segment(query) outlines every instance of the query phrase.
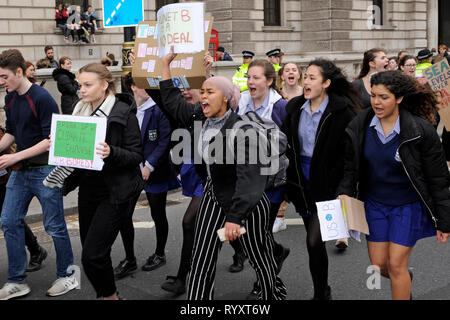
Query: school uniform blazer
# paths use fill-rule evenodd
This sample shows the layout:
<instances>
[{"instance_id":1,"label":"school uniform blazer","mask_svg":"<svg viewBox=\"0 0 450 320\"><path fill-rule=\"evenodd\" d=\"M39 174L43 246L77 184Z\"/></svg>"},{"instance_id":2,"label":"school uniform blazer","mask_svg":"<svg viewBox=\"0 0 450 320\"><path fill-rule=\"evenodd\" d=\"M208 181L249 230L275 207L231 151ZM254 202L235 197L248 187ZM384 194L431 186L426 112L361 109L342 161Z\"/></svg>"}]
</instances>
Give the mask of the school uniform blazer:
<instances>
[{"instance_id":1,"label":"school uniform blazer","mask_svg":"<svg viewBox=\"0 0 450 320\"><path fill-rule=\"evenodd\" d=\"M412 114L403 108L400 108L400 144L398 150L405 172L422 201L427 208L428 213L436 228L443 232L450 232L450 175L445 160L445 156L443 148L435 128L427 121ZM360 197L364 195L367 187L364 177L365 163L362 159L365 133L370 122L375 114L371 108L363 111L351 122L346 130L346 151L344 175L338 187L335 196L345 194L354 197Z\"/></svg>"},{"instance_id":2,"label":"school uniform blazer","mask_svg":"<svg viewBox=\"0 0 450 320\"><path fill-rule=\"evenodd\" d=\"M303 95L294 98L289 101L286 107L287 115L284 121L281 129L286 134L288 141L288 147L286 153L289 160L289 166L287 170L287 177L286 192L288 199L292 201L297 211L301 213L312 212L317 212L315 202L335 199L335 190L343 175L345 144L345 128L355 115L347 98L332 94L330 95L328 104L320 120L316 134L315 140L315 144L310 167L310 190L306 192L305 187L306 180L302 173L300 154L302 146L298 137L298 130L301 113L301 108L306 101Z\"/></svg>"},{"instance_id":3,"label":"school uniform blazer","mask_svg":"<svg viewBox=\"0 0 450 320\"><path fill-rule=\"evenodd\" d=\"M141 129L141 138L143 146L144 162L147 161L154 169L147 182L148 184L157 183L161 183L170 179L173 175L171 163L169 155L170 149L169 145L171 138L171 129L169 121L158 106L154 105L145 111Z\"/></svg>"},{"instance_id":4,"label":"school uniform blazer","mask_svg":"<svg viewBox=\"0 0 450 320\"><path fill-rule=\"evenodd\" d=\"M267 181L267 176L261 175L261 168L260 164L227 164L226 159L227 152L232 152L227 150L226 135L226 130L232 128L235 123L242 119L236 113L232 112L222 128L221 131L223 139L222 144L224 151L221 156L217 156L221 162L217 161L210 165L211 180L215 197L226 215L226 222L230 222L238 224L243 224L243 220L247 218L262 198ZM187 103L182 96L178 88L173 87L172 79L160 82L161 95L164 108L168 112L182 125L186 127L191 126L193 120L204 122L206 118L203 113L200 103L194 104ZM242 138L234 144L235 150L239 147L246 143ZM245 163L249 162L249 155L246 153ZM199 153L195 144L193 152ZM215 137L210 143L214 143Z\"/></svg>"}]
</instances>

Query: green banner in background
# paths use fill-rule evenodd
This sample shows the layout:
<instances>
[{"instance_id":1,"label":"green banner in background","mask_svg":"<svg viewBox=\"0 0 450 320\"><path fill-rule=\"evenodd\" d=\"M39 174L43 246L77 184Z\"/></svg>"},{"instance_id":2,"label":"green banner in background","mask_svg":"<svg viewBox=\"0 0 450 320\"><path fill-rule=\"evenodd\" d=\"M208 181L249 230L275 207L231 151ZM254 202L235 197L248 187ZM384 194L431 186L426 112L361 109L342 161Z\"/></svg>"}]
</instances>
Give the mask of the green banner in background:
<instances>
[{"instance_id":1,"label":"green banner in background","mask_svg":"<svg viewBox=\"0 0 450 320\"><path fill-rule=\"evenodd\" d=\"M54 151L54 156L77 159L94 160L95 143L97 124L93 123L85 123L65 121L57 121L56 128L56 133Z\"/></svg>"}]
</instances>

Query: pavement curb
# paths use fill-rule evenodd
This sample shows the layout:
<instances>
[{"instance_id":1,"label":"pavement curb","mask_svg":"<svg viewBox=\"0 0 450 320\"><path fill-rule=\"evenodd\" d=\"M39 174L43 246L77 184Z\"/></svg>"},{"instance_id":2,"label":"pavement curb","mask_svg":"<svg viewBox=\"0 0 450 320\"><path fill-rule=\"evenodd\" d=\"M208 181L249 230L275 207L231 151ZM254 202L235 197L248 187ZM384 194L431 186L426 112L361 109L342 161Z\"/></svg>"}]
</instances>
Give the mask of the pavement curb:
<instances>
[{"instance_id":1,"label":"pavement curb","mask_svg":"<svg viewBox=\"0 0 450 320\"><path fill-rule=\"evenodd\" d=\"M24 219L27 224L30 224L40 222L43 220L43 216L42 212L38 212L40 213L28 214ZM67 207L64 208L64 216L68 216L77 214L78 212L78 206L74 205ZM168 207L170 202L169 195L171 195L177 193L181 193L181 188L177 189L168 191ZM142 191L137 202L147 200L146 194L145 191Z\"/></svg>"}]
</instances>

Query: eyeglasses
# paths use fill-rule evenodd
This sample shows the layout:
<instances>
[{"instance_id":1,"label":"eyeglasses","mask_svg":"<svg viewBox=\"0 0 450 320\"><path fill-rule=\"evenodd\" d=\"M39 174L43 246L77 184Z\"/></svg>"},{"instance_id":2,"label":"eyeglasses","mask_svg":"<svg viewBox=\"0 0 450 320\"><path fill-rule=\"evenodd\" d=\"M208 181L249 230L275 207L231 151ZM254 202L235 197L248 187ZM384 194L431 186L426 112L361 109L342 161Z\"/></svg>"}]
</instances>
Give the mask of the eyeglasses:
<instances>
[{"instance_id":1,"label":"eyeglasses","mask_svg":"<svg viewBox=\"0 0 450 320\"><path fill-rule=\"evenodd\" d=\"M411 67L416 67L416 64L407 64L409 65L404 65L404 67L413 68Z\"/></svg>"}]
</instances>

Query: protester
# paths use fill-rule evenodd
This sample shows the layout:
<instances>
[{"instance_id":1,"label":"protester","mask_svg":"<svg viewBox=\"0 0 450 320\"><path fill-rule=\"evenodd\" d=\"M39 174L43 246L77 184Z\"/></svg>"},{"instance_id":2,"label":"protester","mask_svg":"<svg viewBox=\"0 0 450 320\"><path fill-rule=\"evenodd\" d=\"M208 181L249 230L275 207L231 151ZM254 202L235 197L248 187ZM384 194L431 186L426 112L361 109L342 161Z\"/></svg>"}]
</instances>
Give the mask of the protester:
<instances>
[{"instance_id":1,"label":"protester","mask_svg":"<svg viewBox=\"0 0 450 320\"><path fill-rule=\"evenodd\" d=\"M194 230L197 213L204 191L203 186L206 180L207 174L205 164L194 164L194 154L192 153L183 153L183 159L180 172L183 196L192 197L183 218L183 240L179 268L176 276L167 276L166 280L161 286L161 288L178 296L186 292L186 280L190 267L191 256L194 243ZM170 104L176 104L184 102L193 107L200 102L200 89L185 89L181 93L185 101L179 99L177 95L171 96ZM191 137L190 144L187 142L184 148L192 148L189 150L196 150L194 144L195 140L194 131L194 118L187 128ZM238 257L241 259L234 259L234 264L228 269L232 272L238 272L243 270L243 257L235 253L234 257ZM213 63L213 59L207 51L204 57L204 64L206 71L206 79L210 78L210 69ZM159 105L163 106L161 95L159 90L146 90L149 94ZM179 128L179 123L164 107L162 110L171 123L172 128ZM132 51L129 58L133 65L135 58Z\"/></svg>"},{"instance_id":2,"label":"protester","mask_svg":"<svg viewBox=\"0 0 450 320\"><path fill-rule=\"evenodd\" d=\"M248 90L247 83L247 77L248 67L252 60L254 56L254 53L250 51L242 51L243 59L243 63L237 70L232 78L232 83L239 86L241 92Z\"/></svg>"},{"instance_id":3,"label":"protester","mask_svg":"<svg viewBox=\"0 0 450 320\"><path fill-rule=\"evenodd\" d=\"M42 262L46 259L47 255L47 251L42 247L38 244L37 239L28 225L24 220L25 244L30 254L30 259L28 268L25 270L28 272L32 272L37 271L41 269ZM1 216L1 209L3 205L6 193L6 186L12 169L8 168L0 171L0 218ZM14 153L16 149L16 145L14 143L10 148L5 150L2 154L7 154ZM0 141L6 132L6 128L0 126Z\"/></svg>"},{"instance_id":4,"label":"protester","mask_svg":"<svg viewBox=\"0 0 450 320\"><path fill-rule=\"evenodd\" d=\"M115 88L113 76L104 65L92 63L83 67L78 71L77 80L80 86L80 92L82 99L74 108L73 115L80 116L88 116L107 117L106 141L99 144L97 151L105 163L101 171L97 171L82 169L70 170L60 167L56 168L46 179L45 184L56 186L66 183L68 192L78 186L78 199L80 234L82 249L82 262L85 273L95 290L98 298L102 298L106 300L119 300L114 279L114 273L111 260L111 248L125 219L131 205L136 203L137 198L144 186L139 165L143 161L140 129L136 114L136 107L131 98L128 94L115 94Z\"/></svg>"},{"instance_id":5,"label":"protester","mask_svg":"<svg viewBox=\"0 0 450 320\"><path fill-rule=\"evenodd\" d=\"M61 94L61 109L63 114L67 114L71 115L73 111L75 104L79 99L77 92L79 89L78 83L75 79L75 74L71 73L72 64L72 60L68 57L62 57L59 61L59 67L53 71L52 76L57 83L58 90Z\"/></svg>"},{"instance_id":6,"label":"protester","mask_svg":"<svg viewBox=\"0 0 450 320\"><path fill-rule=\"evenodd\" d=\"M398 52L397 57L398 61L400 61L404 56L408 54L408 52L404 50L402 50Z\"/></svg>"},{"instance_id":7,"label":"protester","mask_svg":"<svg viewBox=\"0 0 450 320\"><path fill-rule=\"evenodd\" d=\"M233 61L233 60L230 55L226 52L225 51L224 47L218 47L217 50L217 56L219 57L219 61Z\"/></svg>"},{"instance_id":8,"label":"protester","mask_svg":"<svg viewBox=\"0 0 450 320\"><path fill-rule=\"evenodd\" d=\"M281 81L281 92L280 92L284 99L289 100L297 96L301 96L303 93L303 78L302 71L301 67L294 63L286 63L280 70L278 73Z\"/></svg>"},{"instance_id":9,"label":"protester","mask_svg":"<svg viewBox=\"0 0 450 320\"><path fill-rule=\"evenodd\" d=\"M370 108L370 79L371 75L377 72L381 72L386 70L388 65L388 59L385 50L380 48L374 48L365 52L360 73L357 78L353 83L353 84L360 93L361 106L363 109Z\"/></svg>"},{"instance_id":10,"label":"protester","mask_svg":"<svg viewBox=\"0 0 450 320\"><path fill-rule=\"evenodd\" d=\"M343 175L344 145L345 128L359 109L359 98L358 94L339 69L330 60L317 59L309 63L304 80L304 95L291 99L286 107L287 115L282 127L283 132L287 135L289 145L293 147L286 149L289 160L286 189L287 197L293 204L296 210L302 217L307 233L306 241L309 257L309 265L314 287L314 299L321 300L331 299L331 289L328 283L328 259L325 244L322 240L315 202L334 199L336 188Z\"/></svg>"},{"instance_id":11,"label":"protester","mask_svg":"<svg viewBox=\"0 0 450 320\"><path fill-rule=\"evenodd\" d=\"M281 126L286 116L286 107L287 101L278 93L276 85L277 74L272 64L266 60L259 59L251 62L248 71L248 86L249 90L241 94L241 98L239 102L238 114L241 115L254 110L261 118L265 118L273 120L277 126ZM266 194L270 202L269 227L269 236L273 237L272 230L281 204L285 198L285 191L284 186L266 190ZM282 264L289 254L290 250L277 243L274 239L269 240L274 243L273 252L277 265L277 275L281 270ZM253 299L257 298L260 290L259 284L255 282L254 287L247 299ZM243 254L243 250L240 246L240 242L232 242L235 251Z\"/></svg>"},{"instance_id":12,"label":"protester","mask_svg":"<svg viewBox=\"0 0 450 320\"><path fill-rule=\"evenodd\" d=\"M397 70L398 68L398 62L399 62L397 58L398 57L392 56L394 57L389 57L388 61L388 65L387 70Z\"/></svg>"},{"instance_id":13,"label":"protester","mask_svg":"<svg viewBox=\"0 0 450 320\"><path fill-rule=\"evenodd\" d=\"M113 53L111 53L107 52L106 55L106 57L110 59L111 60L111 64L112 66L116 66L118 65L118 61L115 60L115 57Z\"/></svg>"},{"instance_id":14,"label":"protester","mask_svg":"<svg viewBox=\"0 0 450 320\"><path fill-rule=\"evenodd\" d=\"M411 77L414 78L416 77L416 72L417 60L414 56L410 55L404 55L400 61L399 62L399 69Z\"/></svg>"},{"instance_id":15,"label":"protester","mask_svg":"<svg viewBox=\"0 0 450 320\"><path fill-rule=\"evenodd\" d=\"M437 56L442 56L447 59L447 60L450 65L450 56L448 52L448 48L447 45L443 44L440 44L438 48L439 52L439 55Z\"/></svg>"},{"instance_id":16,"label":"protester","mask_svg":"<svg viewBox=\"0 0 450 320\"><path fill-rule=\"evenodd\" d=\"M39 69L44 69L51 68L50 61L46 58L45 58L38 60L36 63L36 68Z\"/></svg>"},{"instance_id":17,"label":"protester","mask_svg":"<svg viewBox=\"0 0 450 320\"><path fill-rule=\"evenodd\" d=\"M106 57L105 57L101 59L100 64L101 64L108 67L111 66L112 66L112 62L110 58Z\"/></svg>"},{"instance_id":18,"label":"protester","mask_svg":"<svg viewBox=\"0 0 450 320\"><path fill-rule=\"evenodd\" d=\"M48 46L45 46L44 50L46 57L48 60L50 64L50 68L58 68L58 62L55 60L54 55L54 50L52 46L50 45L46 45Z\"/></svg>"},{"instance_id":19,"label":"protester","mask_svg":"<svg viewBox=\"0 0 450 320\"><path fill-rule=\"evenodd\" d=\"M35 71L35 67L32 62L28 61L25 61L26 69L25 74L28 79L31 83L35 83L37 82L35 78L34 77Z\"/></svg>"},{"instance_id":20,"label":"protester","mask_svg":"<svg viewBox=\"0 0 450 320\"><path fill-rule=\"evenodd\" d=\"M64 8L63 4L59 4L56 8L55 16L56 26L61 29L62 32L64 36L64 40L67 42L69 38L70 31L67 26L67 22L68 16L67 10Z\"/></svg>"},{"instance_id":21,"label":"protester","mask_svg":"<svg viewBox=\"0 0 450 320\"><path fill-rule=\"evenodd\" d=\"M59 113L57 104L46 90L30 82L25 75L25 61L19 50L4 50L0 55L0 84L9 92L5 99L6 125L6 132L0 142L0 152L8 149L15 142L17 146L17 152L12 154L5 154L0 157L0 170L12 167L12 172L8 182L5 199L3 204L1 221L5 239L8 256L8 281L0 291L0 299L4 300L26 295L31 291L26 282L27 255L25 249L24 219L33 196L37 197L42 207L44 228L48 234L52 237L56 253L57 279L46 293L50 296L58 296L66 293L78 286L77 279L69 271L73 263L72 247L64 218L62 194L59 188L50 189L41 183L52 169L48 164L49 138L52 114ZM42 261L45 254L42 250Z\"/></svg>"},{"instance_id":22,"label":"protester","mask_svg":"<svg viewBox=\"0 0 450 320\"><path fill-rule=\"evenodd\" d=\"M200 300L213 299L214 281L217 259L221 244L216 231L225 225L225 241L239 240L257 274L262 287L259 298L266 300L276 300L285 299L286 293L284 285L281 280L276 274L276 264L273 257L271 237L268 229L269 211L269 202L264 193L267 177L260 174L261 167L257 164L225 164L225 161L218 160L217 163L207 165L208 179L205 190L196 219L194 244L191 262L191 270L187 284L189 300ZM224 77L213 77L206 80L202 86L201 95L201 104L194 105L185 103L178 91L173 85L169 67L176 55L171 53L164 56L162 60L163 68L160 86L163 103L163 107L171 114L184 126L189 126L193 117L203 122L202 132L198 147L192 150L206 156L204 148L208 146L211 138L209 129L214 128L223 132L234 125L241 118L229 109L236 108L239 100L239 89ZM240 231L242 224L248 231L242 235ZM226 137L220 139L222 146L226 146ZM244 147L247 160L249 150ZM209 164L208 158L204 161ZM178 103L173 103L175 98Z\"/></svg>"},{"instance_id":23,"label":"protester","mask_svg":"<svg viewBox=\"0 0 450 320\"><path fill-rule=\"evenodd\" d=\"M269 61L273 66L276 72L278 72L281 68L281 64L280 66L281 60L281 49L275 49L268 51L266 54L269 60Z\"/></svg>"},{"instance_id":24,"label":"protester","mask_svg":"<svg viewBox=\"0 0 450 320\"><path fill-rule=\"evenodd\" d=\"M392 299L411 299L412 272L408 270L408 261L415 244L419 239L436 235L438 242L446 242L450 232L450 213L449 173L441 143L435 129L428 121L436 102L433 94L428 87L422 86L405 74L398 71L390 71L374 75L371 80L371 100L372 108L365 110L350 123L348 130L344 176L335 194L357 197L363 201L370 234L366 237L371 264L378 266L382 275L391 279ZM420 171L416 168L427 168Z\"/></svg>"},{"instance_id":25,"label":"protester","mask_svg":"<svg viewBox=\"0 0 450 320\"><path fill-rule=\"evenodd\" d=\"M287 63L278 71L279 78L277 82L281 84L281 91L280 93L284 99L288 101L293 98L299 96L303 95L303 78L302 71L301 67L294 63ZM283 201L280 206L272 229L273 233L276 233L287 229L287 225L285 219L285 212L288 206L288 202Z\"/></svg>"},{"instance_id":26,"label":"protester","mask_svg":"<svg viewBox=\"0 0 450 320\"><path fill-rule=\"evenodd\" d=\"M137 87L132 78L131 73L129 73L124 80L125 87L133 93L137 106L137 116L141 132L145 161L141 166L142 178L146 182L145 191L149 204L152 218L155 224L156 232L156 246L155 253L148 258L146 262L142 267L142 271L152 271L166 264L165 247L167 242L169 227L166 214L166 208L167 192L171 190L179 188L179 186L169 153L169 147L171 136L171 128L168 120L162 112L159 107L150 97L145 90ZM127 270L135 269L136 265L136 260L132 251L134 234L132 221L130 213L130 217L121 229L121 235L126 249L127 257L119 265L115 270L116 277L120 278L128 274Z\"/></svg>"}]
</instances>

